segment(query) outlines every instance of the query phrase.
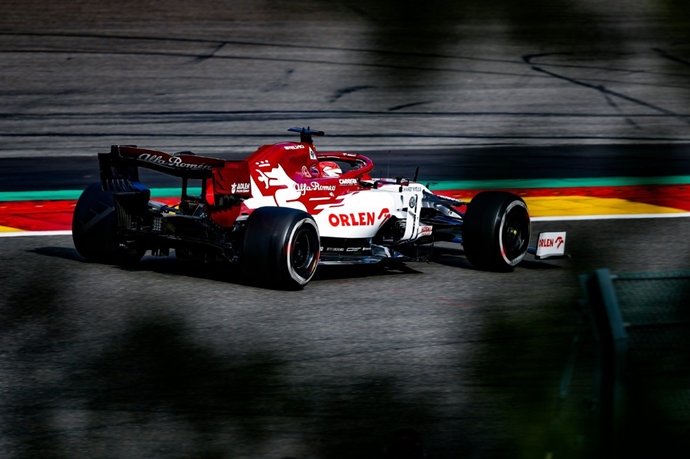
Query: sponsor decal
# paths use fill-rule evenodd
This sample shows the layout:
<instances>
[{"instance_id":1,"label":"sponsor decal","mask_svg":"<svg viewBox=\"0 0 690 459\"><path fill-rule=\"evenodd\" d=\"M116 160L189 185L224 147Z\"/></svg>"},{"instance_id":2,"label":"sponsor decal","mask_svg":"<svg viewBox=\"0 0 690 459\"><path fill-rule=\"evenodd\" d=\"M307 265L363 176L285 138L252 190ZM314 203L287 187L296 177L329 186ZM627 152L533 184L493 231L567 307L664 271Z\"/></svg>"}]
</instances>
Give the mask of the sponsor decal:
<instances>
[{"instance_id":1,"label":"sponsor decal","mask_svg":"<svg viewBox=\"0 0 690 459\"><path fill-rule=\"evenodd\" d=\"M232 194L239 193L249 193L250 191L250 183L246 182L242 182L238 183L232 183L231 186L231 192Z\"/></svg>"},{"instance_id":2,"label":"sponsor decal","mask_svg":"<svg viewBox=\"0 0 690 459\"><path fill-rule=\"evenodd\" d=\"M328 217L330 225L335 227L342 226L372 226L375 222L375 212L357 212L355 213L348 213L332 214Z\"/></svg>"},{"instance_id":3,"label":"sponsor decal","mask_svg":"<svg viewBox=\"0 0 690 459\"><path fill-rule=\"evenodd\" d=\"M352 179L339 179L339 183L340 185L349 186L353 186L358 184L358 180L354 178L350 178Z\"/></svg>"},{"instance_id":4,"label":"sponsor decal","mask_svg":"<svg viewBox=\"0 0 690 459\"><path fill-rule=\"evenodd\" d=\"M403 186L402 188L401 186L401 191L406 192L419 192L423 191L423 187L419 186Z\"/></svg>"},{"instance_id":5,"label":"sponsor decal","mask_svg":"<svg viewBox=\"0 0 690 459\"><path fill-rule=\"evenodd\" d=\"M361 252L367 249L365 248L367 247L321 247L322 252L323 251L334 252L341 252L352 253Z\"/></svg>"},{"instance_id":6,"label":"sponsor decal","mask_svg":"<svg viewBox=\"0 0 690 459\"><path fill-rule=\"evenodd\" d=\"M309 151L309 155L310 159L316 161L317 159L316 153L314 151L310 146Z\"/></svg>"},{"instance_id":7,"label":"sponsor decal","mask_svg":"<svg viewBox=\"0 0 690 459\"><path fill-rule=\"evenodd\" d=\"M415 209L417 204L417 198L416 196L412 196L409 201L409 207L413 209Z\"/></svg>"},{"instance_id":8,"label":"sponsor decal","mask_svg":"<svg viewBox=\"0 0 690 459\"><path fill-rule=\"evenodd\" d=\"M365 212L337 213L331 214L328 217L329 224L334 227L370 226L383 219L387 219L390 215L389 209L385 208L379 212L378 216L373 212L369 211Z\"/></svg>"},{"instance_id":9,"label":"sponsor decal","mask_svg":"<svg viewBox=\"0 0 690 459\"><path fill-rule=\"evenodd\" d=\"M161 166L167 167L197 170L209 170L213 169L213 166L207 164L193 163L185 162L180 156L168 156L167 160L163 155L147 153L143 153L138 156L138 160L147 162Z\"/></svg>"},{"instance_id":10,"label":"sponsor decal","mask_svg":"<svg viewBox=\"0 0 690 459\"><path fill-rule=\"evenodd\" d=\"M420 237L427 236L431 236L433 232L433 226L427 225L420 225L419 230L419 235Z\"/></svg>"},{"instance_id":11,"label":"sponsor decal","mask_svg":"<svg viewBox=\"0 0 690 459\"><path fill-rule=\"evenodd\" d=\"M293 150L304 149L305 147L305 146L301 144L296 144L298 145L288 145L284 146L284 149L287 150Z\"/></svg>"},{"instance_id":12,"label":"sponsor decal","mask_svg":"<svg viewBox=\"0 0 690 459\"><path fill-rule=\"evenodd\" d=\"M311 183L295 183L295 190L299 192L303 195L308 192L319 191L327 191L332 192L336 190L336 185L325 185L320 183L316 181L312 181Z\"/></svg>"},{"instance_id":13,"label":"sponsor decal","mask_svg":"<svg viewBox=\"0 0 690 459\"><path fill-rule=\"evenodd\" d=\"M541 259L553 256L559 256L564 255L565 251L566 236L566 232L545 232L539 234L537 244L536 257Z\"/></svg>"},{"instance_id":14,"label":"sponsor decal","mask_svg":"<svg viewBox=\"0 0 690 459\"><path fill-rule=\"evenodd\" d=\"M540 238L538 247L545 248L555 247L559 249L564 243L564 240L562 236L559 236L554 239L550 238L546 239L541 239Z\"/></svg>"}]
</instances>

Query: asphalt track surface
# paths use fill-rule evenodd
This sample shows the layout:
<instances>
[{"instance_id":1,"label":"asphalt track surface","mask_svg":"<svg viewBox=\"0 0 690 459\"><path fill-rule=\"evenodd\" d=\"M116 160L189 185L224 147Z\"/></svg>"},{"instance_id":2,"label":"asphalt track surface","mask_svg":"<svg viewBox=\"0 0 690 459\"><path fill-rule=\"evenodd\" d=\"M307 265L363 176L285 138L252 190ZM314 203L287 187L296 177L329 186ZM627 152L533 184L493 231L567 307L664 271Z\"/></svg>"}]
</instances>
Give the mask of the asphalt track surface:
<instances>
[{"instance_id":1,"label":"asphalt track surface","mask_svg":"<svg viewBox=\"0 0 690 459\"><path fill-rule=\"evenodd\" d=\"M2 314L3 452L11 457L379 457L400 429L414 429L434 457L504 457L514 452L555 453L565 457L590 457L596 419L591 412L593 393L593 348L589 326L583 323L577 307L580 296L577 275L604 266L618 272L667 271L687 267L690 243L677 235L688 234L690 222L687 218L666 220L595 221L560 223L557 228L568 230L572 259L524 263L510 274L489 273L473 270L458 251L440 251L433 263L410 263L406 271L323 270L303 292L276 292L237 282L238 274L225 270L201 270L179 264L172 258L145 258L136 272L81 261L68 237L0 238L3 265Z\"/></svg>"},{"instance_id":2,"label":"asphalt track surface","mask_svg":"<svg viewBox=\"0 0 690 459\"><path fill-rule=\"evenodd\" d=\"M400 444L410 454L421 441L430 458L499 457L591 457L595 446L592 408L593 342L578 310L578 275L603 266L621 272L687 270L690 254L688 218L537 222L534 228L567 229L569 259L524 263L510 274L474 271L458 250L439 250L433 263L411 263L406 271L322 270L305 291L284 293L246 285L233 271L182 266L172 258L145 258L136 271L80 261L68 236L2 238L0 280L0 455L4 457L129 457L328 458L393 457ZM467 10L444 9L441 1L408 16L379 1L362 7L351 2L206 2L143 2L125 7L87 3L6 2L0 6L2 191L78 187L93 178L94 154L116 143L240 156L261 143L284 139L286 127L307 125L328 131L323 149L375 150L378 167L407 174L418 163L441 179L687 175L686 144L690 140L687 104L690 91L687 8L676 3L631 2L627 5L532 1L517 9L502 1L490 15L479 2L466 2Z\"/></svg>"}]
</instances>

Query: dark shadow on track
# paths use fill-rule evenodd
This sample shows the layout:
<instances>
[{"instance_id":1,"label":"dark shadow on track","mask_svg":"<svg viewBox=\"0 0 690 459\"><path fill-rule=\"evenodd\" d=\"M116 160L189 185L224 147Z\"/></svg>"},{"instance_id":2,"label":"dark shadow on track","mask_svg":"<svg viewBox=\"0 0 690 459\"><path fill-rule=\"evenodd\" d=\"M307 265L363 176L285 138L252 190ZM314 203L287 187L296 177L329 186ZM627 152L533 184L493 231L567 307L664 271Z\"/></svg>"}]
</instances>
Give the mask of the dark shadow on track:
<instances>
[{"instance_id":1,"label":"dark shadow on track","mask_svg":"<svg viewBox=\"0 0 690 459\"><path fill-rule=\"evenodd\" d=\"M476 269L471 264L464 256L464 251L461 249L446 247L435 247L432 259L433 262L448 266L465 269L472 270ZM532 270L539 270L562 269L562 267L540 260L525 259L517 265L521 268Z\"/></svg>"},{"instance_id":2,"label":"dark shadow on track","mask_svg":"<svg viewBox=\"0 0 690 459\"><path fill-rule=\"evenodd\" d=\"M273 352L251 349L230 348L220 351L209 346L189 329L190 325L169 314L145 314L131 319L119 333L101 337L99 346L83 347L69 339L68 329L54 328L50 347L22 334L22 355L28 365L16 369L21 379L4 393L4 401L13 407L2 428L18 457L71 457L75 444L83 454L90 456L105 446L108 436L116 432L129 439L116 448L121 453L156 457L171 446L167 439L162 443L160 435L170 435L170 428L175 431L175 457L233 457L242 451L256 451L280 441L280 418L286 423L282 428L307 434L315 457L344 458L381 458L411 442L422 454L422 436L410 427L434 425L433 405L422 399L405 401L396 390L398 381L384 374L365 375L350 383L357 387L347 395L322 389L306 390L287 377L289 363ZM39 390L30 374L41 369L55 352L61 353L62 365L72 370L64 373L54 372L42 380ZM33 310L14 326L47 327L46 310ZM57 407L70 407L70 413L77 414L77 428L66 427ZM55 285L46 291L45 306L52 311L53 298L59 297L59 288ZM24 301L35 303L32 292L25 292ZM95 432L99 434L79 436L79 432ZM280 450L274 450L275 457L283 457Z\"/></svg>"},{"instance_id":3,"label":"dark shadow on track","mask_svg":"<svg viewBox=\"0 0 690 459\"><path fill-rule=\"evenodd\" d=\"M369 265L347 266L320 266L313 280L327 280L332 279L355 278L378 276L396 276L402 274L421 274L423 273L405 264L401 263L389 266L383 265Z\"/></svg>"},{"instance_id":4,"label":"dark shadow on track","mask_svg":"<svg viewBox=\"0 0 690 459\"><path fill-rule=\"evenodd\" d=\"M85 261L78 253L75 248L59 247L38 247L40 248L31 249L26 252L35 253L41 255L64 259L68 260L79 261Z\"/></svg>"},{"instance_id":5,"label":"dark shadow on track","mask_svg":"<svg viewBox=\"0 0 690 459\"><path fill-rule=\"evenodd\" d=\"M148 271L166 275L181 276L215 281L247 286L260 286L258 282L246 278L240 266L229 263L204 263L181 261L172 255L164 257L145 256L136 266L129 267L113 265L119 269L126 271ZM319 266L313 281L381 276L395 276L403 274L421 274L423 273L403 263L397 263L391 265ZM86 263L90 263L80 256L76 249L63 247L40 247L27 251L41 255Z\"/></svg>"}]
</instances>

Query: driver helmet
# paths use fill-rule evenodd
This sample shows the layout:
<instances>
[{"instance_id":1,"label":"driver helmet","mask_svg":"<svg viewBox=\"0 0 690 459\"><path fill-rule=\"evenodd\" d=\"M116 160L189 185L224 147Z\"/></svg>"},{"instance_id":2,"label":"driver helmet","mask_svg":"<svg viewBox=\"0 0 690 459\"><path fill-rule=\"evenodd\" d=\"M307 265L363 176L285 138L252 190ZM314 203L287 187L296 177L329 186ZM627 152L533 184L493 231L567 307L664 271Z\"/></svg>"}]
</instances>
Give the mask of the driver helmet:
<instances>
[{"instance_id":1,"label":"driver helmet","mask_svg":"<svg viewBox=\"0 0 690 459\"><path fill-rule=\"evenodd\" d=\"M336 162L330 161L322 161L318 163L319 169L323 177L339 177L342 173L340 166Z\"/></svg>"}]
</instances>

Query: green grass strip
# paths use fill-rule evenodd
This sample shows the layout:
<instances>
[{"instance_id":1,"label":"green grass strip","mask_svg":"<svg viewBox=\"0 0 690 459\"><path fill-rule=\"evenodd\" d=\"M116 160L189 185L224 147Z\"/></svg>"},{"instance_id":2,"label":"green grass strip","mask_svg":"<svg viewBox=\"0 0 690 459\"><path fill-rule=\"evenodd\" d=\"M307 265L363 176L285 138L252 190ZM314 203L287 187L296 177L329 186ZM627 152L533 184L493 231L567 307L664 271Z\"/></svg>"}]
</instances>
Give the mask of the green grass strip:
<instances>
[{"instance_id":1,"label":"green grass strip","mask_svg":"<svg viewBox=\"0 0 690 459\"><path fill-rule=\"evenodd\" d=\"M605 187L646 186L681 185L690 185L690 176L657 176L655 177L618 177L584 178L540 179L516 179L494 180L471 180L449 181L419 181L429 186L431 190L466 190L507 189L533 189L556 188Z\"/></svg>"}]
</instances>

